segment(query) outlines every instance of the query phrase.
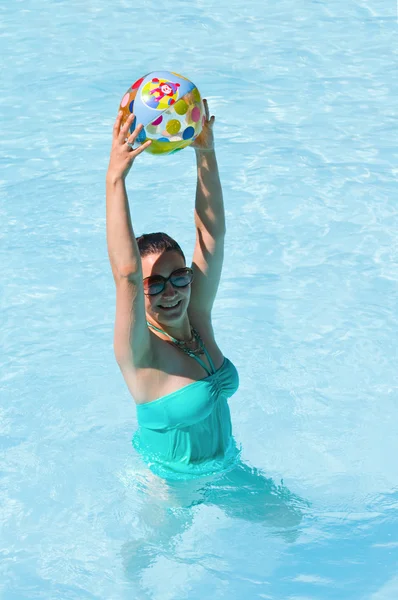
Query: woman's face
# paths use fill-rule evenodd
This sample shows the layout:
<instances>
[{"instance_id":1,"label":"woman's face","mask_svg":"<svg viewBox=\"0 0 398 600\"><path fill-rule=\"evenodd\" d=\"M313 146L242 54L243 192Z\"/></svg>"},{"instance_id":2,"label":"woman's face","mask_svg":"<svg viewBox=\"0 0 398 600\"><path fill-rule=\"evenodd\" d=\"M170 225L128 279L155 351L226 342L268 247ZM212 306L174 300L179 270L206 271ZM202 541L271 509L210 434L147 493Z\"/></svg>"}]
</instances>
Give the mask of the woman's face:
<instances>
[{"instance_id":1,"label":"woman's face","mask_svg":"<svg viewBox=\"0 0 398 600\"><path fill-rule=\"evenodd\" d=\"M161 293L151 296L145 294L145 307L147 316L159 323L174 325L178 325L185 315L189 304L191 292L191 285L181 288L175 288L168 280L164 289ZM174 270L186 267L183 257L177 251L169 251L158 254L151 254L142 258L143 278L155 275L160 275L167 279Z\"/></svg>"}]
</instances>

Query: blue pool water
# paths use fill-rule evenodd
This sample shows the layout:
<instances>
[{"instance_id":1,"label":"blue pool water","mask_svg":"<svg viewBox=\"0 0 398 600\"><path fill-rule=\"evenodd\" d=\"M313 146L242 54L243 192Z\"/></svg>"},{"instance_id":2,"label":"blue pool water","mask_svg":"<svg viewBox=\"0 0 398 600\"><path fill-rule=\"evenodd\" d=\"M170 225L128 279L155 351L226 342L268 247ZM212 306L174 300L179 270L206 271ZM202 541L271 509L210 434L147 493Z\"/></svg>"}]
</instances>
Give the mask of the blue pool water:
<instances>
[{"instance_id":1,"label":"blue pool water","mask_svg":"<svg viewBox=\"0 0 398 600\"><path fill-rule=\"evenodd\" d=\"M0 599L229 600L395 600L398 596L398 388L397 99L397 6L380 0L322 2L207 0L164 2L22 0L2 3L0 14L2 69L0 195L1 240L0 417L1 478ZM213 321L220 346L240 371L241 387L230 403L235 432L245 466L233 478L180 486L163 483L148 474L130 443L136 424L135 410L112 355L114 291L105 245L104 181L114 117L122 95L137 77L160 67L186 74L196 83L216 116L217 150L226 204L228 231L224 272ZM189 257L193 249L194 156L189 149L168 158L146 156L137 162L128 180L135 232L165 230L179 241Z\"/></svg>"}]
</instances>

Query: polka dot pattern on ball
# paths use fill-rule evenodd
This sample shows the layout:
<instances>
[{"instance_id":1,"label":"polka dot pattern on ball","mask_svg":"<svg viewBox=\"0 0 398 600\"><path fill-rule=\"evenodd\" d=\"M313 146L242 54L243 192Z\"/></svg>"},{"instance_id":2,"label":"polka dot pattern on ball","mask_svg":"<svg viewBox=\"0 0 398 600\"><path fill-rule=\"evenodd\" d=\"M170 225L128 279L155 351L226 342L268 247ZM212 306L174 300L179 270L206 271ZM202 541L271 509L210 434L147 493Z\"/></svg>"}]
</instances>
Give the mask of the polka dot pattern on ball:
<instances>
[{"instance_id":1,"label":"polka dot pattern on ball","mask_svg":"<svg viewBox=\"0 0 398 600\"><path fill-rule=\"evenodd\" d=\"M127 104L129 100L130 96L130 94L128 93L126 93L123 98L120 105L123 109Z\"/></svg>"},{"instance_id":2,"label":"polka dot pattern on ball","mask_svg":"<svg viewBox=\"0 0 398 600\"><path fill-rule=\"evenodd\" d=\"M175 119L170 119L172 120L169 120L166 126L166 128L167 132L171 135L175 135L179 132L181 128L181 124L179 120Z\"/></svg>"},{"instance_id":3,"label":"polka dot pattern on ball","mask_svg":"<svg viewBox=\"0 0 398 600\"><path fill-rule=\"evenodd\" d=\"M201 97L199 92L197 88L195 88L192 93L194 98L195 102L199 102L201 101Z\"/></svg>"},{"instance_id":4,"label":"polka dot pattern on ball","mask_svg":"<svg viewBox=\"0 0 398 600\"><path fill-rule=\"evenodd\" d=\"M197 122L199 121L200 117L200 111L199 107L195 106L192 110L191 115L191 120L196 123Z\"/></svg>"},{"instance_id":5,"label":"polka dot pattern on ball","mask_svg":"<svg viewBox=\"0 0 398 600\"><path fill-rule=\"evenodd\" d=\"M168 154L174 150L178 151L192 144L201 131L205 123L204 114L204 107L199 92L196 87L191 81L178 74L170 72L153 72L135 80L122 97L119 108L122 113L122 125L133 114L136 121L129 126L130 133L134 131L138 122L142 122L144 126L143 131L134 135L136 141L141 143L149 138L153 143L146 150L152 154ZM165 95L162 100L157 89L162 83L177 87L177 79L180 86L180 92L171 96Z\"/></svg>"},{"instance_id":6,"label":"polka dot pattern on ball","mask_svg":"<svg viewBox=\"0 0 398 600\"><path fill-rule=\"evenodd\" d=\"M136 127L136 119L135 117L129 129L129 133L132 134L134 131Z\"/></svg>"},{"instance_id":7,"label":"polka dot pattern on ball","mask_svg":"<svg viewBox=\"0 0 398 600\"><path fill-rule=\"evenodd\" d=\"M188 106L186 102L182 99L175 103L174 108L175 112L179 115L185 115L188 110Z\"/></svg>"},{"instance_id":8,"label":"polka dot pattern on ball","mask_svg":"<svg viewBox=\"0 0 398 600\"><path fill-rule=\"evenodd\" d=\"M193 137L195 133L194 127L190 126L186 128L183 133L183 139L186 140L187 140Z\"/></svg>"},{"instance_id":9,"label":"polka dot pattern on ball","mask_svg":"<svg viewBox=\"0 0 398 600\"><path fill-rule=\"evenodd\" d=\"M141 84L143 82L144 78L141 78L138 80L131 86L133 90L137 89Z\"/></svg>"},{"instance_id":10,"label":"polka dot pattern on ball","mask_svg":"<svg viewBox=\"0 0 398 600\"><path fill-rule=\"evenodd\" d=\"M139 143L143 143L145 142L147 138L146 133L144 129L142 129L139 133L137 137L137 139Z\"/></svg>"}]
</instances>

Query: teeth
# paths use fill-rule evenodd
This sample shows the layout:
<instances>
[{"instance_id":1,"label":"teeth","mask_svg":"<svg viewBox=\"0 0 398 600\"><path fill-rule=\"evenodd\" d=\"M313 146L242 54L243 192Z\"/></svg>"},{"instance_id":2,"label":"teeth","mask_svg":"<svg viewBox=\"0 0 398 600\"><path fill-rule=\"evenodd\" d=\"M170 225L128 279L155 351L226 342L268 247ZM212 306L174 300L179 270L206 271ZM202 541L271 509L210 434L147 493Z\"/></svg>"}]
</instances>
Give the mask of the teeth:
<instances>
[{"instance_id":1,"label":"teeth","mask_svg":"<svg viewBox=\"0 0 398 600\"><path fill-rule=\"evenodd\" d=\"M177 306L177 305L179 302L178 300L176 303L168 305L159 305L164 308L169 308Z\"/></svg>"}]
</instances>

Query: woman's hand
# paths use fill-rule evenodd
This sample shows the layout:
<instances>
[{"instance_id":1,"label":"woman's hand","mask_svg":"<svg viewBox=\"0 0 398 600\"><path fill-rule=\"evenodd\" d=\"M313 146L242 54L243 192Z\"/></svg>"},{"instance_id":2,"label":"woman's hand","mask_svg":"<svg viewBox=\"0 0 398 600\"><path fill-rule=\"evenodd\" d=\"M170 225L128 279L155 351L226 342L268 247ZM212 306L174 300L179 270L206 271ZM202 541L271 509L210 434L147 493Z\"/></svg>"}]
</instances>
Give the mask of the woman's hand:
<instances>
[{"instance_id":1,"label":"woman's hand","mask_svg":"<svg viewBox=\"0 0 398 600\"><path fill-rule=\"evenodd\" d=\"M121 125L122 117L122 112L120 111L116 119L113 129L113 137L107 176L115 180L120 179L124 181L135 159L140 154L151 144L150 139L136 149L133 149L133 145L143 127L142 123L136 127L131 135L129 135L129 130L135 118L133 114L130 115L122 127Z\"/></svg>"},{"instance_id":2,"label":"woman's hand","mask_svg":"<svg viewBox=\"0 0 398 600\"><path fill-rule=\"evenodd\" d=\"M209 109L207 100L203 98L203 102L205 110L205 122L202 131L191 145L195 150L203 152L204 151L214 151L214 141L213 126L215 121L215 117L213 116L210 117Z\"/></svg>"}]
</instances>

